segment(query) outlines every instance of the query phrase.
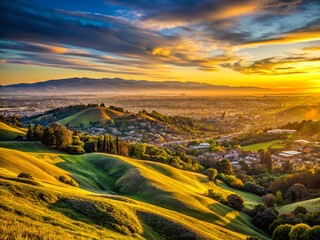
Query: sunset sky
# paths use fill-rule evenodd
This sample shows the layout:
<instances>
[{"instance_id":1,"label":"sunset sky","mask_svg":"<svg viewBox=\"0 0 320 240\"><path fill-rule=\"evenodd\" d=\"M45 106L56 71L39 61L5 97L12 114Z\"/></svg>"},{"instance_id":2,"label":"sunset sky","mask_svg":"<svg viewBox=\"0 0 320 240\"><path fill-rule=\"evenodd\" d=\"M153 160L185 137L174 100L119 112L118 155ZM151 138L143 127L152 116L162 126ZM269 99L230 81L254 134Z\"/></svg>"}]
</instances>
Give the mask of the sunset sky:
<instances>
[{"instance_id":1,"label":"sunset sky","mask_svg":"<svg viewBox=\"0 0 320 240\"><path fill-rule=\"evenodd\" d=\"M1 0L0 71L0 84L4 85L23 82L34 82L52 79L75 77L142 79L160 81L169 80L202 82L235 86L255 86L273 88L307 88L311 91L320 91L320 0L202 0L195 1L181 0L64 0Z\"/></svg>"}]
</instances>

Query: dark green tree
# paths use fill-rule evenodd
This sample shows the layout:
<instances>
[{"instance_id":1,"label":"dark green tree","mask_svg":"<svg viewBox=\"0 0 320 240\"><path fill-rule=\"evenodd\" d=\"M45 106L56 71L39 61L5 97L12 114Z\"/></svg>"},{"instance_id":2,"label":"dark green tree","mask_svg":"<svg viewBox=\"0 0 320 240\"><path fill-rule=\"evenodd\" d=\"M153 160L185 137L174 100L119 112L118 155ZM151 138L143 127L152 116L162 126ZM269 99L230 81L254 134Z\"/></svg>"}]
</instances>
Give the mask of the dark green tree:
<instances>
[{"instance_id":1,"label":"dark green tree","mask_svg":"<svg viewBox=\"0 0 320 240\"><path fill-rule=\"evenodd\" d=\"M219 173L222 173L228 175L233 175L234 173L233 174L233 169L231 164L229 160L225 159L223 160L222 160L216 163L215 167Z\"/></svg>"},{"instance_id":2,"label":"dark green tree","mask_svg":"<svg viewBox=\"0 0 320 240\"><path fill-rule=\"evenodd\" d=\"M33 141L34 139L34 131L32 125L30 125L28 126L28 130L26 136L26 137L28 141Z\"/></svg>"}]
</instances>

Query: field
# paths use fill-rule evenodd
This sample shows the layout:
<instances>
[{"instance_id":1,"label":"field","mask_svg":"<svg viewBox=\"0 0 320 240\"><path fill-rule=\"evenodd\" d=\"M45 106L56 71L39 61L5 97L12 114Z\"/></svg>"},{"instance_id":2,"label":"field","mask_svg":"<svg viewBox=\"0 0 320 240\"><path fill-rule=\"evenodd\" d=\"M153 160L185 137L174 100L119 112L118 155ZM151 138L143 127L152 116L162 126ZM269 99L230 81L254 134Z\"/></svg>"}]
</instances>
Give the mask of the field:
<instances>
[{"instance_id":1,"label":"field","mask_svg":"<svg viewBox=\"0 0 320 240\"><path fill-rule=\"evenodd\" d=\"M258 150L262 149L267 150L269 148L280 149L284 147L285 146L281 143L284 141L280 140L275 140L273 141L265 142L254 144L249 145L241 147L245 150L248 151L258 152Z\"/></svg>"},{"instance_id":2,"label":"field","mask_svg":"<svg viewBox=\"0 0 320 240\"><path fill-rule=\"evenodd\" d=\"M0 141L13 140L19 135L21 136L25 136L26 134L26 133L25 129L20 129L9 126L6 124L2 122L0 122Z\"/></svg>"},{"instance_id":3,"label":"field","mask_svg":"<svg viewBox=\"0 0 320 240\"><path fill-rule=\"evenodd\" d=\"M98 153L87 154L78 156L52 151L38 143L22 142L0 142L0 165L1 203L0 207L2 233L7 234L14 229L17 236L51 236L46 239L54 239L58 236L64 236L69 239L91 239L96 238L109 239L245 239L247 235L257 236L263 239L270 239L265 234L253 226L248 216L223 205L206 196L206 192L210 187L225 194L234 190L222 184L216 186L203 175L176 169L160 163L139 160ZM35 179L38 186L31 182L23 182L15 177L22 171L28 171ZM72 187L57 180L57 176L62 176L76 180L80 187ZM248 207L260 199L249 195L245 196Z\"/></svg>"}]
</instances>

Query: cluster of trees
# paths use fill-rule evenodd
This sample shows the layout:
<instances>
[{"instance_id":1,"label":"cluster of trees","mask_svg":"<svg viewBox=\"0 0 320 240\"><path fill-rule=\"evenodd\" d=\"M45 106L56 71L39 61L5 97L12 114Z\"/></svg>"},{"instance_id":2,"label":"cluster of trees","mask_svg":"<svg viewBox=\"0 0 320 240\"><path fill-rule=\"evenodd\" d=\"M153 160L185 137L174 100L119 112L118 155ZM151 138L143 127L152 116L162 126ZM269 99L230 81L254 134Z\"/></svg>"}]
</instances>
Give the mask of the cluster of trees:
<instances>
[{"instance_id":1,"label":"cluster of trees","mask_svg":"<svg viewBox=\"0 0 320 240\"><path fill-rule=\"evenodd\" d=\"M59 150L66 151L71 154L81 154L95 152L102 152L114 154L119 155L128 156L129 148L128 144L119 140L118 136L114 137L109 135L91 136L85 133L79 133L76 129L72 132L65 127L56 123L54 123L47 127L43 127L38 124L33 127L29 124L27 135L27 141L41 141L41 143L45 145Z\"/></svg>"},{"instance_id":2,"label":"cluster of trees","mask_svg":"<svg viewBox=\"0 0 320 240\"><path fill-rule=\"evenodd\" d=\"M258 204L251 210L247 213L252 217L253 224L263 230L268 234L272 235L273 239L282 240L316 240L320 239L320 212L308 212L306 208L299 206L294 209L291 213L286 213L280 214L272 207L265 206L261 204Z\"/></svg>"},{"instance_id":3,"label":"cluster of trees","mask_svg":"<svg viewBox=\"0 0 320 240\"><path fill-rule=\"evenodd\" d=\"M143 110L139 112L141 113L148 116L158 120L159 121L166 124L171 127L178 130L179 131L189 135L195 133L199 131L212 131L213 129L211 126L205 125L198 122L191 118L178 116L168 116L160 113L156 111L153 111L150 113L145 110Z\"/></svg>"},{"instance_id":4,"label":"cluster of trees","mask_svg":"<svg viewBox=\"0 0 320 240\"><path fill-rule=\"evenodd\" d=\"M129 156L139 159L145 160L149 160L164 163L172 166L176 168L181 169L198 172L203 170L203 167L199 163L199 162L187 156L185 153L177 151L178 152L173 152L166 148L162 147L161 148L151 145L143 143L136 144L130 144L129 149Z\"/></svg>"},{"instance_id":5,"label":"cluster of trees","mask_svg":"<svg viewBox=\"0 0 320 240\"><path fill-rule=\"evenodd\" d=\"M274 194L278 191L282 193L286 200L284 201L291 202L308 198L310 194L309 191L313 190L318 190L320 187L320 168L315 168L315 169L293 174L289 174L276 179L271 183L268 190ZM315 191L315 195L311 197L318 197L318 193Z\"/></svg>"},{"instance_id":6,"label":"cluster of trees","mask_svg":"<svg viewBox=\"0 0 320 240\"><path fill-rule=\"evenodd\" d=\"M125 112L125 110L121 107L119 107L111 105L110 107L109 105L109 109L114 110L120 112Z\"/></svg>"},{"instance_id":7,"label":"cluster of trees","mask_svg":"<svg viewBox=\"0 0 320 240\"><path fill-rule=\"evenodd\" d=\"M22 128L23 126L23 125L16 116L9 117L5 117L0 115L0 122L2 122L8 125L13 127L17 127Z\"/></svg>"},{"instance_id":8,"label":"cluster of trees","mask_svg":"<svg viewBox=\"0 0 320 240\"><path fill-rule=\"evenodd\" d=\"M236 194L231 194L224 198L222 193L216 192L212 189L209 189L207 195L217 201L223 204L232 208L240 211L241 210L244 208L244 201L242 197L240 195Z\"/></svg>"},{"instance_id":9,"label":"cluster of trees","mask_svg":"<svg viewBox=\"0 0 320 240\"><path fill-rule=\"evenodd\" d=\"M296 130L295 136L300 138L304 137L311 138L315 138L315 141L319 141L320 139L320 134L319 136L320 130L320 121L304 120L300 122L297 122L289 123L283 126L282 128Z\"/></svg>"}]
</instances>

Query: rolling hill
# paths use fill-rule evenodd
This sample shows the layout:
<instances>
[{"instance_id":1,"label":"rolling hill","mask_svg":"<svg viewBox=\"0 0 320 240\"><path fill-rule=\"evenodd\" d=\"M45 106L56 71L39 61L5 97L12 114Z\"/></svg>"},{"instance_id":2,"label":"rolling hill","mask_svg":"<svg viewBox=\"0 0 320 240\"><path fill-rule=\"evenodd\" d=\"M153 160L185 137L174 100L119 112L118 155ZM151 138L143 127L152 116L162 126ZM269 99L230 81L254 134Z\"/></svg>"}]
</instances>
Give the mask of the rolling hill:
<instances>
[{"instance_id":1,"label":"rolling hill","mask_svg":"<svg viewBox=\"0 0 320 240\"><path fill-rule=\"evenodd\" d=\"M231 189L226 189L224 185L216 186L203 175L176 169L164 164L98 153L87 154L78 156L52 151L38 143L22 142L17 146L12 142L0 142L0 183L1 187L0 202L1 225L0 229L3 234L9 234L10 230L17 229L14 233L23 236L49 236L53 239L58 236L64 236L70 239L92 239L96 238L107 239L246 239L247 235L257 236L263 239L269 239L266 235L253 226L248 216L221 204L206 196L207 189L212 188L225 194L229 194ZM37 186L20 181L15 177L22 171L28 171L41 186ZM56 178L61 175L75 179L80 187L73 187L60 182Z\"/></svg>"},{"instance_id":2,"label":"rolling hill","mask_svg":"<svg viewBox=\"0 0 320 240\"><path fill-rule=\"evenodd\" d=\"M119 118L129 115L124 113L120 112L104 107L97 107L93 108L90 108L75 114L58 121L60 124L65 125L69 124L69 126L74 127L81 126L79 125L86 127L92 124L92 123L96 123L98 122L102 125L104 125L110 121Z\"/></svg>"},{"instance_id":3,"label":"rolling hill","mask_svg":"<svg viewBox=\"0 0 320 240\"><path fill-rule=\"evenodd\" d=\"M0 141L13 140L18 136L25 136L26 134L26 133L25 129L20 129L12 127L2 122L0 122Z\"/></svg>"}]
</instances>

